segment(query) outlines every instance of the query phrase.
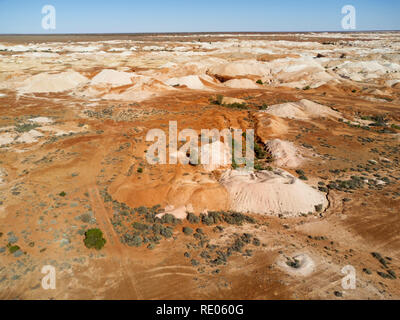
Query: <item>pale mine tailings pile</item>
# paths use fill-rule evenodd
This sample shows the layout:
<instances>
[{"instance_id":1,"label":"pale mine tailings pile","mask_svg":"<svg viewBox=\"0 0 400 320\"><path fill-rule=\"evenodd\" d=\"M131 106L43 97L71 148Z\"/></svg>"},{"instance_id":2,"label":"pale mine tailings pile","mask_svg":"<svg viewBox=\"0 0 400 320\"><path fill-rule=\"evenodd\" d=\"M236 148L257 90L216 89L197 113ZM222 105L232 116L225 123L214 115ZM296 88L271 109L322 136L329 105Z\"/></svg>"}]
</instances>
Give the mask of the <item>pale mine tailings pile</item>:
<instances>
[{"instance_id":1,"label":"pale mine tailings pile","mask_svg":"<svg viewBox=\"0 0 400 320\"><path fill-rule=\"evenodd\" d=\"M224 86L231 88L236 88L241 89L239 88L246 89L257 89L262 88L261 86L257 84L253 81L249 79L234 79L224 82Z\"/></svg>"},{"instance_id":2,"label":"pale mine tailings pile","mask_svg":"<svg viewBox=\"0 0 400 320\"><path fill-rule=\"evenodd\" d=\"M231 149L224 143L220 141L215 141L215 142L207 144L201 149L201 158L203 167L206 171L210 172L225 166L230 165L232 160L232 156Z\"/></svg>"},{"instance_id":3,"label":"pale mine tailings pile","mask_svg":"<svg viewBox=\"0 0 400 320\"><path fill-rule=\"evenodd\" d=\"M128 101L142 101L149 98L157 96L165 92L176 90L175 88L171 87L160 81L149 77L143 76L136 76L132 78L133 85L127 89L119 92L111 92L101 97L107 99L112 99Z\"/></svg>"},{"instance_id":4,"label":"pale mine tailings pile","mask_svg":"<svg viewBox=\"0 0 400 320\"><path fill-rule=\"evenodd\" d=\"M42 73L31 77L25 80L19 90L20 93L30 93L61 92L73 89L87 82L89 80L78 72L73 71L69 72L65 72L56 74Z\"/></svg>"},{"instance_id":5,"label":"pale mine tailings pile","mask_svg":"<svg viewBox=\"0 0 400 320\"><path fill-rule=\"evenodd\" d=\"M306 99L303 99L297 102L292 102L275 105L269 107L268 110L264 111L263 112L280 117L285 118L301 120L309 120L315 118L323 117L332 118L340 118L341 114L335 111L328 107L314 102Z\"/></svg>"},{"instance_id":6,"label":"pale mine tailings pile","mask_svg":"<svg viewBox=\"0 0 400 320\"><path fill-rule=\"evenodd\" d=\"M267 142L266 145L267 149L271 154L274 160L274 164L278 166L288 167L291 168L295 168L301 165L304 159L294 144L288 141L278 139L274 139Z\"/></svg>"},{"instance_id":7,"label":"pale mine tailings pile","mask_svg":"<svg viewBox=\"0 0 400 320\"><path fill-rule=\"evenodd\" d=\"M131 84L132 82L131 78L136 75L133 73L131 73L109 69L104 69L106 70L103 70L98 74L91 80L91 85L108 84L112 85L113 86L121 86Z\"/></svg>"},{"instance_id":8,"label":"pale mine tailings pile","mask_svg":"<svg viewBox=\"0 0 400 320\"><path fill-rule=\"evenodd\" d=\"M227 189L230 200L230 209L236 211L245 213L249 212L261 214L296 216L294 215L305 214L316 211L316 206L322 205L322 209L328 205L325 195L314 189L280 168L273 171L265 171L251 172L235 170L228 170L221 175L220 183Z\"/></svg>"},{"instance_id":9,"label":"pale mine tailings pile","mask_svg":"<svg viewBox=\"0 0 400 320\"><path fill-rule=\"evenodd\" d=\"M253 60L244 60L242 61L234 62L212 66L208 71L209 74L213 75L222 80L229 80L238 77L255 76L262 77L270 75L270 67L266 64Z\"/></svg>"},{"instance_id":10,"label":"pale mine tailings pile","mask_svg":"<svg viewBox=\"0 0 400 320\"><path fill-rule=\"evenodd\" d=\"M178 85L182 86L183 85L190 89L199 90L211 90L211 89L207 87L204 83L210 82L210 85L213 81L213 79L206 75L201 76L195 75L187 75L189 76L171 78L164 81L167 85L174 86Z\"/></svg>"}]
</instances>

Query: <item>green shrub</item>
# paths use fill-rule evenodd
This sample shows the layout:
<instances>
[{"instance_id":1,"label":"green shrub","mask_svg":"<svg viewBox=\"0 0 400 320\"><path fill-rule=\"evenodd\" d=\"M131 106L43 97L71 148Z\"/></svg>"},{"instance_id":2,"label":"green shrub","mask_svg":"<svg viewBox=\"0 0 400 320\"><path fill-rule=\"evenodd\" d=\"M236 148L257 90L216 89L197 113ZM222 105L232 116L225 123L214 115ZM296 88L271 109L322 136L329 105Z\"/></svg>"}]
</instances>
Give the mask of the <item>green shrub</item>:
<instances>
[{"instance_id":1,"label":"green shrub","mask_svg":"<svg viewBox=\"0 0 400 320\"><path fill-rule=\"evenodd\" d=\"M8 247L10 253L12 254L21 249L20 248L18 245L13 245L9 244Z\"/></svg>"},{"instance_id":2,"label":"green shrub","mask_svg":"<svg viewBox=\"0 0 400 320\"><path fill-rule=\"evenodd\" d=\"M97 228L93 228L95 229L90 229L85 232L85 236L84 243L87 248L94 248L98 250L102 249L106 242L106 239L103 238L103 234L101 230Z\"/></svg>"},{"instance_id":3,"label":"green shrub","mask_svg":"<svg viewBox=\"0 0 400 320\"><path fill-rule=\"evenodd\" d=\"M183 227L183 232L187 235L191 235L193 233L193 229L189 227Z\"/></svg>"},{"instance_id":4,"label":"green shrub","mask_svg":"<svg viewBox=\"0 0 400 320\"><path fill-rule=\"evenodd\" d=\"M160 230L161 235L165 237L166 238L171 238L173 233L173 229L172 229L169 227L162 227L161 232Z\"/></svg>"},{"instance_id":5,"label":"green shrub","mask_svg":"<svg viewBox=\"0 0 400 320\"><path fill-rule=\"evenodd\" d=\"M223 106L228 108L235 109L239 109L243 110L248 109L248 106L244 103L233 103L229 104L223 104Z\"/></svg>"},{"instance_id":6,"label":"green shrub","mask_svg":"<svg viewBox=\"0 0 400 320\"><path fill-rule=\"evenodd\" d=\"M200 222L200 218L194 214L192 213L188 213L187 218L188 221L193 224L198 223Z\"/></svg>"},{"instance_id":7,"label":"green shrub","mask_svg":"<svg viewBox=\"0 0 400 320\"><path fill-rule=\"evenodd\" d=\"M391 126L393 129L400 130L400 125L392 124Z\"/></svg>"},{"instance_id":8,"label":"green shrub","mask_svg":"<svg viewBox=\"0 0 400 320\"><path fill-rule=\"evenodd\" d=\"M59 192L59 196L64 197L65 197L66 194L63 190L60 194Z\"/></svg>"},{"instance_id":9,"label":"green shrub","mask_svg":"<svg viewBox=\"0 0 400 320\"><path fill-rule=\"evenodd\" d=\"M178 223L180 221L171 214L166 214L161 218L161 222L166 224L170 224L174 225Z\"/></svg>"},{"instance_id":10,"label":"green shrub","mask_svg":"<svg viewBox=\"0 0 400 320\"><path fill-rule=\"evenodd\" d=\"M264 149L259 143L255 142L254 145L254 149L255 155L257 159L261 159L265 158L266 154L265 150Z\"/></svg>"},{"instance_id":11,"label":"green shrub","mask_svg":"<svg viewBox=\"0 0 400 320\"><path fill-rule=\"evenodd\" d=\"M257 238L253 238L253 245L258 246L260 246L261 243L259 239Z\"/></svg>"},{"instance_id":12,"label":"green shrub","mask_svg":"<svg viewBox=\"0 0 400 320\"><path fill-rule=\"evenodd\" d=\"M131 245L138 247L140 247L142 244L142 238L140 236L136 235L137 236L134 236L132 240Z\"/></svg>"},{"instance_id":13,"label":"green shrub","mask_svg":"<svg viewBox=\"0 0 400 320\"><path fill-rule=\"evenodd\" d=\"M231 248L234 251L238 252L242 252L242 248L244 247L244 244L242 240L238 238L238 240L237 238Z\"/></svg>"},{"instance_id":14,"label":"green shrub","mask_svg":"<svg viewBox=\"0 0 400 320\"><path fill-rule=\"evenodd\" d=\"M132 225L133 228L138 230L143 231L147 230L149 227L148 225L138 222L134 222Z\"/></svg>"},{"instance_id":15,"label":"green shrub","mask_svg":"<svg viewBox=\"0 0 400 320\"><path fill-rule=\"evenodd\" d=\"M195 266L199 265L199 261L195 259L192 259L191 262L192 265Z\"/></svg>"},{"instance_id":16,"label":"green shrub","mask_svg":"<svg viewBox=\"0 0 400 320\"><path fill-rule=\"evenodd\" d=\"M263 85L263 83L261 79L260 79L255 82L258 84Z\"/></svg>"},{"instance_id":17,"label":"green shrub","mask_svg":"<svg viewBox=\"0 0 400 320\"><path fill-rule=\"evenodd\" d=\"M20 133L27 132L38 127L40 127L40 125L36 124L29 123L27 124L16 125L15 130Z\"/></svg>"},{"instance_id":18,"label":"green shrub","mask_svg":"<svg viewBox=\"0 0 400 320\"><path fill-rule=\"evenodd\" d=\"M254 167L255 171L260 171L264 169L264 168L262 164L258 162L255 162Z\"/></svg>"}]
</instances>

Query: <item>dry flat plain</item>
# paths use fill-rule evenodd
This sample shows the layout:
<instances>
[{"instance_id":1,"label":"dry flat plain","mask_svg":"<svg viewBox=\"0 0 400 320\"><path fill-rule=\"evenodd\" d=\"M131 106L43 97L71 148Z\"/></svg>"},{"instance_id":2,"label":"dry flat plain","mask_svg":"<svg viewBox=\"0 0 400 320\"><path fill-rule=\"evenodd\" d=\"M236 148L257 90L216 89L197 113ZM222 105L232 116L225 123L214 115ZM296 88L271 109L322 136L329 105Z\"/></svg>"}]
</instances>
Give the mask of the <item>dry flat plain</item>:
<instances>
[{"instance_id":1,"label":"dry flat plain","mask_svg":"<svg viewBox=\"0 0 400 320\"><path fill-rule=\"evenodd\" d=\"M400 33L376 33L237 34L0 36L0 299L400 299L400 251ZM152 142L146 142L146 134L152 127L168 131L169 121L176 121L179 129L251 129L255 130L256 156L254 172L240 172L236 165L148 164L145 155ZM106 241L101 250L87 248L84 242L86 230L99 227ZM44 265L55 266L57 288L46 290L41 286ZM357 287L348 290L342 287L344 266L353 266Z\"/></svg>"}]
</instances>

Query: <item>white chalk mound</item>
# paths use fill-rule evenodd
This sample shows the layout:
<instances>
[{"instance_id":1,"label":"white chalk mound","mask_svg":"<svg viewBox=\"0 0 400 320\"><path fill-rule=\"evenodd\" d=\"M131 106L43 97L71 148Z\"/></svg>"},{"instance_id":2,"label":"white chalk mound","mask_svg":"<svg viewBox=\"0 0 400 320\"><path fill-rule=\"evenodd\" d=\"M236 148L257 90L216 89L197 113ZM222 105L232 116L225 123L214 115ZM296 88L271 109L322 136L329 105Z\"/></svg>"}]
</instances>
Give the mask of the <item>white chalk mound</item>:
<instances>
[{"instance_id":1,"label":"white chalk mound","mask_svg":"<svg viewBox=\"0 0 400 320\"><path fill-rule=\"evenodd\" d=\"M258 89L262 87L258 85L252 80L248 79L233 79L225 82L224 81L224 86L231 88L235 88L252 89Z\"/></svg>"},{"instance_id":2,"label":"white chalk mound","mask_svg":"<svg viewBox=\"0 0 400 320\"><path fill-rule=\"evenodd\" d=\"M205 145L201 148L201 162L205 170L209 172L213 171L222 167L230 165L232 160L232 152L228 145L220 141L216 141Z\"/></svg>"},{"instance_id":3,"label":"white chalk mound","mask_svg":"<svg viewBox=\"0 0 400 320\"><path fill-rule=\"evenodd\" d=\"M6 132L0 134L0 146L1 146L13 143L16 137L16 133Z\"/></svg>"},{"instance_id":4,"label":"white chalk mound","mask_svg":"<svg viewBox=\"0 0 400 320\"><path fill-rule=\"evenodd\" d=\"M130 101L142 101L159 95L166 92L176 90L176 89L169 86L165 84L165 83L153 78L144 76L136 76L132 77L132 81L133 85L124 91L120 93L119 92L113 93L109 93L102 96L102 98L106 99L110 99Z\"/></svg>"},{"instance_id":5,"label":"white chalk mound","mask_svg":"<svg viewBox=\"0 0 400 320\"><path fill-rule=\"evenodd\" d=\"M228 79L238 77L238 76L255 75L262 77L262 76L269 75L271 70L267 64L253 60L244 60L240 61L223 64L219 64L211 67L208 71L208 73L217 76Z\"/></svg>"},{"instance_id":6,"label":"white chalk mound","mask_svg":"<svg viewBox=\"0 0 400 320\"><path fill-rule=\"evenodd\" d=\"M131 73L109 69L104 69L106 70L103 70L92 79L91 82L92 85L103 84L110 84L113 86L121 86L131 84L132 82L131 78L136 75L133 73Z\"/></svg>"},{"instance_id":7,"label":"white chalk mound","mask_svg":"<svg viewBox=\"0 0 400 320\"><path fill-rule=\"evenodd\" d=\"M21 87L19 88L19 92L24 93L31 93L60 92L69 90L73 89L89 80L78 72L72 71L55 74L43 73L33 76L27 79L23 82Z\"/></svg>"},{"instance_id":8,"label":"white chalk mound","mask_svg":"<svg viewBox=\"0 0 400 320\"><path fill-rule=\"evenodd\" d=\"M265 112L276 116L285 118L301 120L309 120L315 118L321 117L336 118L340 118L341 114L335 111L328 107L314 102L306 99L303 99L297 102L292 102L274 105L269 107Z\"/></svg>"},{"instance_id":9,"label":"white chalk mound","mask_svg":"<svg viewBox=\"0 0 400 320\"><path fill-rule=\"evenodd\" d=\"M32 143L37 142L37 138L43 137L43 135L42 133L38 131L33 129L28 132L25 132L20 135L17 139L16 141L20 143Z\"/></svg>"},{"instance_id":10,"label":"white chalk mound","mask_svg":"<svg viewBox=\"0 0 400 320\"><path fill-rule=\"evenodd\" d=\"M274 164L281 167L283 166L293 168L298 167L302 163L304 159L294 144L288 141L278 139L274 139L266 142L266 148L271 154L274 160Z\"/></svg>"},{"instance_id":11,"label":"white chalk mound","mask_svg":"<svg viewBox=\"0 0 400 320\"><path fill-rule=\"evenodd\" d=\"M171 78L165 81L165 83L171 86L180 85L184 85L188 87L189 89L202 90L206 89L206 88L198 75L190 75L188 76Z\"/></svg>"},{"instance_id":12,"label":"white chalk mound","mask_svg":"<svg viewBox=\"0 0 400 320\"><path fill-rule=\"evenodd\" d=\"M45 117L34 117L36 118L27 119L31 122L32 122L40 124L48 124L53 122L54 121L49 118Z\"/></svg>"},{"instance_id":13,"label":"white chalk mound","mask_svg":"<svg viewBox=\"0 0 400 320\"><path fill-rule=\"evenodd\" d=\"M230 198L230 209L236 211L245 213L248 212L261 214L293 216L312 212L316 212L316 206L321 205L324 209L327 205L327 201L325 195L311 187L282 169L277 169L273 171L263 171L253 172L234 170L227 170L221 175L220 182L227 190Z\"/></svg>"}]
</instances>

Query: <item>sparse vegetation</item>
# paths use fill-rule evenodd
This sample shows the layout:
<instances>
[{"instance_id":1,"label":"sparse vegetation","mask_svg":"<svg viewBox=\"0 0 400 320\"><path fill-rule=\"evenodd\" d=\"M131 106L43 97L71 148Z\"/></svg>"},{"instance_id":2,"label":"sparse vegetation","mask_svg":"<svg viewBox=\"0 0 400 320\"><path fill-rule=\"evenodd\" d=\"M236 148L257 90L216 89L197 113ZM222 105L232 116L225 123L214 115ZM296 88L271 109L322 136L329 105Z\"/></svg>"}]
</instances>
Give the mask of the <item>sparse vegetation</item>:
<instances>
[{"instance_id":1,"label":"sparse vegetation","mask_svg":"<svg viewBox=\"0 0 400 320\"><path fill-rule=\"evenodd\" d=\"M29 131L41 126L39 124L31 123L27 123L25 124L20 124L15 126L15 130L19 133L29 132Z\"/></svg>"},{"instance_id":2,"label":"sparse vegetation","mask_svg":"<svg viewBox=\"0 0 400 320\"><path fill-rule=\"evenodd\" d=\"M254 142L254 149L255 155L257 159L264 159L266 156L266 152L264 146L257 142Z\"/></svg>"}]
</instances>

